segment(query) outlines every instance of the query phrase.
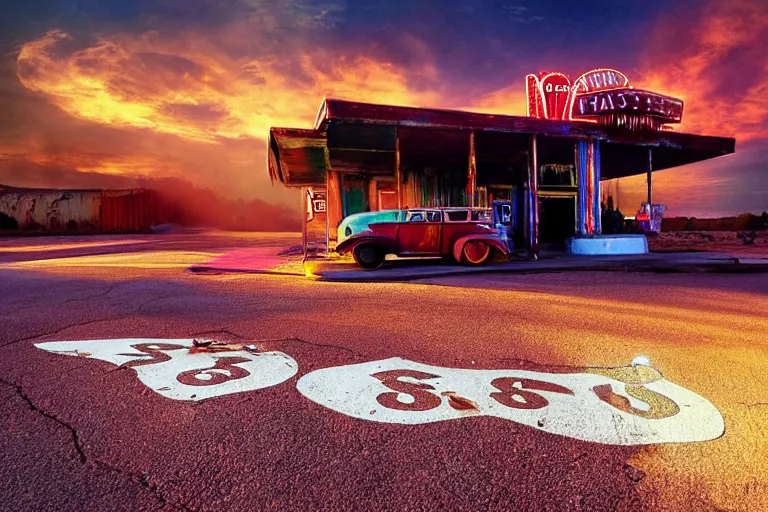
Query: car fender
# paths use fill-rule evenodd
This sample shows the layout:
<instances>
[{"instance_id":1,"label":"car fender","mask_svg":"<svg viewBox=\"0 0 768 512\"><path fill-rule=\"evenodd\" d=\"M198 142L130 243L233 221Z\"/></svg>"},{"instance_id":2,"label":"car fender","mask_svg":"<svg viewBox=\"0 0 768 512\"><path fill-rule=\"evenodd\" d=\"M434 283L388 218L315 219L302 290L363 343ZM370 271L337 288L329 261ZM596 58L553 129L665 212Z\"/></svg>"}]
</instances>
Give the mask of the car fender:
<instances>
[{"instance_id":1,"label":"car fender","mask_svg":"<svg viewBox=\"0 0 768 512\"><path fill-rule=\"evenodd\" d=\"M345 254L353 251L355 247L363 243L373 243L384 248L389 251L395 246L394 242L390 239L392 238L375 235L368 233L361 233L363 234L354 235L341 243L335 249L338 254Z\"/></svg>"},{"instance_id":2,"label":"car fender","mask_svg":"<svg viewBox=\"0 0 768 512\"><path fill-rule=\"evenodd\" d=\"M498 236L491 234L469 234L456 239L453 243L453 256L457 262L461 262L461 255L462 249L465 243L472 240L481 240L485 242L490 246L500 251L505 256L509 256L509 251L506 245Z\"/></svg>"}]
</instances>

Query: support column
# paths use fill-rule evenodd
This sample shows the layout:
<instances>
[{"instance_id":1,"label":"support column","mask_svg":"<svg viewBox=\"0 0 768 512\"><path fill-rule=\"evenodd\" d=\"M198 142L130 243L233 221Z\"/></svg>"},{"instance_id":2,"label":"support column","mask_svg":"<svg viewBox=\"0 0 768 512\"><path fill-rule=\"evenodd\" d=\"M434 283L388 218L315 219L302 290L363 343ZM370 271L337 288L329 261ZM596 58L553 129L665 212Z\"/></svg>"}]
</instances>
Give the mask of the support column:
<instances>
[{"instance_id":1,"label":"support column","mask_svg":"<svg viewBox=\"0 0 768 512\"><path fill-rule=\"evenodd\" d=\"M590 216L589 205L590 188L588 166L589 168L588 151L588 141L576 141L575 148L575 160L577 171L578 188L577 205L577 223L578 227L577 232L577 236L584 236L589 233L588 226Z\"/></svg>"},{"instance_id":2,"label":"support column","mask_svg":"<svg viewBox=\"0 0 768 512\"><path fill-rule=\"evenodd\" d=\"M595 148L594 141L589 140L586 144L587 153L586 182L586 220L585 231L587 235L592 235L595 230L595 190L594 167Z\"/></svg>"},{"instance_id":3,"label":"support column","mask_svg":"<svg viewBox=\"0 0 768 512\"><path fill-rule=\"evenodd\" d=\"M400 132L399 127L395 126L395 176L397 200L397 209L403 209L403 185L400 155Z\"/></svg>"},{"instance_id":4,"label":"support column","mask_svg":"<svg viewBox=\"0 0 768 512\"><path fill-rule=\"evenodd\" d=\"M647 201L650 207L652 204L652 173L653 169L652 152L652 148L648 147L648 152L647 178Z\"/></svg>"},{"instance_id":5,"label":"support column","mask_svg":"<svg viewBox=\"0 0 768 512\"><path fill-rule=\"evenodd\" d=\"M475 207L477 190L476 183L476 158L475 135L475 131L471 131L469 139L469 154L468 177L468 182L467 189L468 187L469 205L471 207Z\"/></svg>"},{"instance_id":6,"label":"support column","mask_svg":"<svg viewBox=\"0 0 768 512\"><path fill-rule=\"evenodd\" d=\"M309 187L301 187L302 201L302 245L303 261L307 260L308 248L307 232L308 214L313 205L309 204ZM326 228L326 245L327 243L327 226Z\"/></svg>"},{"instance_id":7,"label":"support column","mask_svg":"<svg viewBox=\"0 0 768 512\"><path fill-rule=\"evenodd\" d=\"M341 191L341 182L339 173L333 171L330 163L329 152L326 146L325 152L326 174L326 249L327 253L334 251L337 243L337 228L343 217Z\"/></svg>"},{"instance_id":8,"label":"support column","mask_svg":"<svg viewBox=\"0 0 768 512\"><path fill-rule=\"evenodd\" d=\"M594 230L594 234L599 235L602 233L601 215L601 153L600 141L599 139L594 142L593 162L594 184L594 192L593 196L594 200L593 208Z\"/></svg>"},{"instance_id":9,"label":"support column","mask_svg":"<svg viewBox=\"0 0 768 512\"><path fill-rule=\"evenodd\" d=\"M531 137L529 155L528 178L529 234L529 244L532 257L533 260L538 260L539 254L539 210L538 187L538 169L537 146L537 137L535 133Z\"/></svg>"}]
</instances>

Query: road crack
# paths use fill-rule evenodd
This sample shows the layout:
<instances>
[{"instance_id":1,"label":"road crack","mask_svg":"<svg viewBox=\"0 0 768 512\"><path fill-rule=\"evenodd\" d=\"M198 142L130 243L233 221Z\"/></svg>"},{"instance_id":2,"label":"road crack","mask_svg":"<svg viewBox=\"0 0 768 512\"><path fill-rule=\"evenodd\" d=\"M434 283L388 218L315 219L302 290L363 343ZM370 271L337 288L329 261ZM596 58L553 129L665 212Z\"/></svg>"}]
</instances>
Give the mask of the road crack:
<instances>
[{"instance_id":1,"label":"road crack","mask_svg":"<svg viewBox=\"0 0 768 512\"><path fill-rule=\"evenodd\" d=\"M111 465L99 460L93 460L94 464L100 468L129 478L131 481L152 494L157 500L159 506L158 510L165 508L166 506L170 506L177 510L188 512L193 512L193 509L183 503L177 503L169 502L157 485L150 482L146 475L134 473L130 471L124 470Z\"/></svg>"},{"instance_id":2,"label":"road crack","mask_svg":"<svg viewBox=\"0 0 768 512\"><path fill-rule=\"evenodd\" d=\"M76 450L79 462L83 465L87 463L87 458L82 448L77 430L68 423L49 413L43 410L36 405L23 390L23 388L19 385L0 378L0 383L12 388L15 392L28 406L33 411L59 424L70 432L75 450Z\"/></svg>"},{"instance_id":3,"label":"road crack","mask_svg":"<svg viewBox=\"0 0 768 512\"><path fill-rule=\"evenodd\" d=\"M120 282L109 286L107 290L87 297L81 298L71 298L63 301L62 304L66 304L72 302L86 301L106 297L112 293L115 289L125 284L124 282Z\"/></svg>"},{"instance_id":4,"label":"road crack","mask_svg":"<svg viewBox=\"0 0 768 512\"><path fill-rule=\"evenodd\" d=\"M32 400L24 391L21 385L0 378L1 383L14 390L15 394L24 401L29 408L36 413L54 422L63 427L70 433L78 461L82 466L90 465L126 476L133 482L154 495L158 502L159 510L169 505L177 510L188 511L193 510L184 504L170 503L159 489L157 485L151 483L146 476L119 469L96 459L89 459L84 450L77 429L65 421L37 406Z\"/></svg>"},{"instance_id":5,"label":"road crack","mask_svg":"<svg viewBox=\"0 0 768 512\"><path fill-rule=\"evenodd\" d=\"M361 356L363 355L349 348L341 346L330 344L326 344L315 342L310 341L299 338L293 337L288 337L286 338L270 340L261 340L264 341L277 341L296 342L305 344L320 348L328 348L332 349L341 350L353 355L357 356Z\"/></svg>"},{"instance_id":6,"label":"road crack","mask_svg":"<svg viewBox=\"0 0 768 512\"><path fill-rule=\"evenodd\" d=\"M157 301L174 297L164 295L146 300L132 311L122 315L114 316L92 320L77 322L69 324L51 331L28 336L2 344L0 348L4 348L22 342L36 339L48 336L52 336L72 328L85 326L98 323L110 321L115 321L130 318L138 314L142 314L145 307Z\"/></svg>"},{"instance_id":7,"label":"road crack","mask_svg":"<svg viewBox=\"0 0 768 512\"><path fill-rule=\"evenodd\" d=\"M203 331L191 334L190 336L194 338L194 337L217 334L222 335L229 335L239 340L245 340L245 336L236 333L227 329L221 328L223 329Z\"/></svg>"},{"instance_id":8,"label":"road crack","mask_svg":"<svg viewBox=\"0 0 768 512\"><path fill-rule=\"evenodd\" d=\"M105 318L70 324L54 330L21 338L19 339L8 342L0 346L1 349L21 342L32 340L43 337L55 335L68 329L76 327L80 327L101 322L112 320L118 320L127 317L131 315L126 315L122 316Z\"/></svg>"}]
</instances>

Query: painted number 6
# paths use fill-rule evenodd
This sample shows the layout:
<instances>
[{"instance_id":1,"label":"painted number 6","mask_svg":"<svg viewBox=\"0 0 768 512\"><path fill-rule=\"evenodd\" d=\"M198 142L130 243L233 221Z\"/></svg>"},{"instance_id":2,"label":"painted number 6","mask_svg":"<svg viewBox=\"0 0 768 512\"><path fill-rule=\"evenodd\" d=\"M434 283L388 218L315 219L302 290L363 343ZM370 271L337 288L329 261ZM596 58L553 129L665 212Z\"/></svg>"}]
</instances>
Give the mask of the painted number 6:
<instances>
[{"instance_id":1,"label":"painted number 6","mask_svg":"<svg viewBox=\"0 0 768 512\"><path fill-rule=\"evenodd\" d=\"M500 391L489 394L493 399L505 406L517 409L540 409L547 406L549 402L545 397L529 390L544 391L563 394L574 395L574 392L567 388L553 383L529 379L507 377L503 377L492 380L491 385Z\"/></svg>"},{"instance_id":2,"label":"painted number 6","mask_svg":"<svg viewBox=\"0 0 768 512\"><path fill-rule=\"evenodd\" d=\"M407 411L425 411L440 407L442 399L429 391L436 388L426 383L418 382L414 383L401 381L400 377L407 377L418 380L433 379L440 377L436 375L412 370L391 370L370 375L379 380L387 387L395 391L380 394L376 398L379 403L386 408ZM401 394L409 395L412 401L404 402L399 399Z\"/></svg>"},{"instance_id":3,"label":"painted number 6","mask_svg":"<svg viewBox=\"0 0 768 512\"><path fill-rule=\"evenodd\" d=\"M222 357L218 359L213 367L207 368L189 370L178 374L177 379L181 384L192 386L209 386L221 384L229 381L243 378L249 376L250 372L243 368L236 366L237 364L249 362L252 360L242 357Z\"/></svg>"}]
</instances>

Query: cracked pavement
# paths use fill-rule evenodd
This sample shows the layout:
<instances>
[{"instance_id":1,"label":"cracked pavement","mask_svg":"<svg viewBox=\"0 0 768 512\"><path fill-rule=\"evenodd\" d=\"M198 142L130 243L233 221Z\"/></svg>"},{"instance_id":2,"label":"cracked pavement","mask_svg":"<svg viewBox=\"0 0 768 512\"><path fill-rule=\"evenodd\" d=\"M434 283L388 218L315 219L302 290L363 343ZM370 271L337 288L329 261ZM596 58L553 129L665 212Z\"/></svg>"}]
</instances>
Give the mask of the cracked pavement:
<instances>
[{"instance_id":1,"label":"cracked pavement","mask_svg":"<svg viewBox=\"0 0 768 512\"><path fill-rule=\"evenodd\" d=\"M0 242L0 511L181 510L663 510L760 510L768 500L768 468L760 454L768 450L766 395L768 391L768 282L760 275L698 275L609 273L449 277L409 283L324 283L302 278L256 275L195 275L184 268L235 246L296 244L296 237L206 234L136 237L131 244L79 246L76 239L65 239L60 249L36 248L59 242L34 238ZM625 365L638 354L646 354L666 378L707 398L719 408L727 423L724 437L710 442L644 446L605 446L557 436L497 418L481 417L410 426L363 422L326 409L302 397L295 387L297 379L312 370L397 356L434 365L473 368L550 368ZM34 348L35 342L134 337L185 338L198 336L239 343L257 340L261 350L285 351L299 363L299 374L280 385L191 403L166 399L140 383L134 371L94 359L56 355ZM121 237L95 237L88 240L119 241Z\"/></svg>"}]
</instances>

